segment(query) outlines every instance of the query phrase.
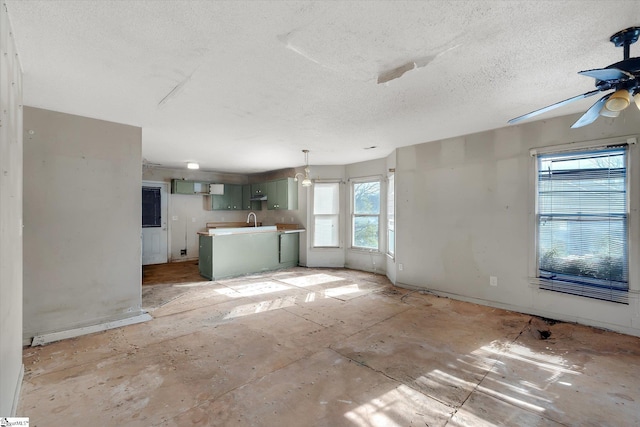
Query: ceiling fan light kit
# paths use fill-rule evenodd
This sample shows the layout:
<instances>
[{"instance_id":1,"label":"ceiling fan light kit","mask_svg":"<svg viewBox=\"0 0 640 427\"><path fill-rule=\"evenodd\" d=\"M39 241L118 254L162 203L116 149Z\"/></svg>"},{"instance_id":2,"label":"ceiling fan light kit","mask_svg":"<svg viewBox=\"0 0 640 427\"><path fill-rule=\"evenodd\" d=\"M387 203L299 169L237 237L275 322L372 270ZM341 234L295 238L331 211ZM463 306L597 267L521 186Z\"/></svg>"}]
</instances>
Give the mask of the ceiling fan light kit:
<instances>
[{"instance_id":1,"label":"ceiling fan light kit","mask_svg":"<svg viewBox=\"0 0 640 427\"><path fill-rule=\"evenodd\" d=\"M623 110L629 106L630 102L630 96L629 91L625 89L621 89L612 94L605 104L606 109L613 112L618 112Z\"/></svg>"},{"instance_id":2,"label":"ceiling fan light kit","mask_svg":"<svg viewBox=\"0 0 640 427\"><path fill-rule=\"evenodd\" d=\"M617 117L620 115L620 111L612 111L605 107L601 110L600 115L604 117L608 117L613 118Z\"/></svg>"},{"instance_id":3,"label":"ceiling fan light kit","mask_svg":"<svg viewBox=\"0 0 640 427\"><path fill-rule=\"evenodd\" d=\"M617 47L624 47L623 60L603 68L581 71L577 74L595 78L596 90L591 91L559 102L512 119L507 122L513 124L527 119L570 103L606 91L613 91L606 94L590 107L571 127L576 128L584 126L594 122L599 116L616 117L631 104L631 96L640 110L640 57L630 58L630 45L636 42L640 37L640 27L630 27L611 36L610 41Z\"/></svg>"}]
</instances>

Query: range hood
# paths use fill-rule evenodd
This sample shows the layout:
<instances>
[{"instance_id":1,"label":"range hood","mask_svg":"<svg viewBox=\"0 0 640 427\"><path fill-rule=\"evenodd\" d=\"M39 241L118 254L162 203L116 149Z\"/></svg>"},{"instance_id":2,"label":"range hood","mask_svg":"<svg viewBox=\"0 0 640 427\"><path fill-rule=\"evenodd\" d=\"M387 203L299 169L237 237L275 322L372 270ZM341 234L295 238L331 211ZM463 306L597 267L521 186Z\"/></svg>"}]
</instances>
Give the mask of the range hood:
<instances>
[{"instance_id":1,"label":"range hood","mask_svg":"<svg viewBox=\"0 0 640 427\"><path fill-rule=\"evenodd\" d=\"M257 195L253 195L250 197L250 201L266 201L267 199L267 195L261 194Z\"/></svg>"}]
</instances>

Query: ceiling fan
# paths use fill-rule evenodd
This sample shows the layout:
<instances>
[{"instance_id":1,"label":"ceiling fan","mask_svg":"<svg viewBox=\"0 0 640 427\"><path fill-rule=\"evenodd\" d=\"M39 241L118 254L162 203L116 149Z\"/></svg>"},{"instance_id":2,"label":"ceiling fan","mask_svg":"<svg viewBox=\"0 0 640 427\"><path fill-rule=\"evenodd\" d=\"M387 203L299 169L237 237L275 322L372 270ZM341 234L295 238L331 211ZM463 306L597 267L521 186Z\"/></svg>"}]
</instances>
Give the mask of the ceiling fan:
<instances>
[{"instance_id":1,"label":"ceiling fan","mask_svg":"<svg viewBox=\"0 0 640 427\"><path fill-rule=\"evenodd\" d=\"M589 97L601 92L614 90L601 98L586 111L571 127L578 128L594 122L599 116L616 117L631 104L631 96L640 110L640 57L630 58L630 45L636 42L640 36L640 27L630 27L611 36L610 41L617 47L623 46L624 52L624 60L610 65L604 68L581 71L577 74L595 78L595 90L573 97L509 120L510 125L581 99Z\"/></svg>"}]
</instances>

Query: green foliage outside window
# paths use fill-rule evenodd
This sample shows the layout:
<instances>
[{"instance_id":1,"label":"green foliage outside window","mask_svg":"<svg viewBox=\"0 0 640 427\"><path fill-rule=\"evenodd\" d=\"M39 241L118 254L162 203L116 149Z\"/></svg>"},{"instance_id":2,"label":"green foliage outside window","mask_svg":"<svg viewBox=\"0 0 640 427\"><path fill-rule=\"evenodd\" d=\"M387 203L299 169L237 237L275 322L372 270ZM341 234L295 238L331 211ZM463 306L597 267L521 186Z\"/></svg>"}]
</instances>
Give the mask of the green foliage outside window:
<instances>
[{"instance_id":1,"label":"green foliage outside window","mask_svg":"<svg viewBox=\"0 0 640 427\"><path fill-rule=\"evenodd\" d=\"M380 203L380 181L355 183L353 187L354 216L353 221L353 246L356 247L379 250L379 225Z\"/></svg>"}]
</instances>

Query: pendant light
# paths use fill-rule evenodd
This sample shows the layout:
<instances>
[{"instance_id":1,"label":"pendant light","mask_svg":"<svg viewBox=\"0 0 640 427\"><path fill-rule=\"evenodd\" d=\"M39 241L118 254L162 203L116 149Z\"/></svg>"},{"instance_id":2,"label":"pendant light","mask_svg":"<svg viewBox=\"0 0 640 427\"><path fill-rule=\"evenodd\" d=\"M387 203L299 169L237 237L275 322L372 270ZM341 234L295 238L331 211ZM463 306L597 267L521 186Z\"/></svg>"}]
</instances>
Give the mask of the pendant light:
<instances>
[{"instance_id":1,"label":"pendant light","mask_svg":"<svg viewBox=\"0 0 640 427\"><path fill-rule=\"evenodd\" d=\"M309 187L313 184L309 176L309 171L308 156L309 150L305 149L301 151L305 154L305 166L304 171L305 171L303 180L302 181L302 186L305 187ZM297 183L298 179L298 175L302 176L304 174L300 173L297 173L294 178L294 179Z\"/></svg>"}]
</instances>

